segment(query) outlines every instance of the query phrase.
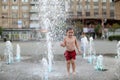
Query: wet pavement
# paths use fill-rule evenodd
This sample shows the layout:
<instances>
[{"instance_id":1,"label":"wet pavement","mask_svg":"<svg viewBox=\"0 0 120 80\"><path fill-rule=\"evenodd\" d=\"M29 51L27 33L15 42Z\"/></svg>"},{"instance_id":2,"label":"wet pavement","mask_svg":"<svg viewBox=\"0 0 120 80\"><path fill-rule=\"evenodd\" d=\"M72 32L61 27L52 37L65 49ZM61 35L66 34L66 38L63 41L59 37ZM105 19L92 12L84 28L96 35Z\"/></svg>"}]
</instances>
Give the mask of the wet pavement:
<instances>
[{"instance_id":1,"label":"wet pavement","mask_svg":"<svg viewBox=\"0 0 120 80\"><path fill-rule=\"evenodd\" d=\"M117 76L116 75L116 69L117 63L119 60L115 58L116 52L116 47L117 41L109 41L103 40L105 41L97 40L95 42L96 54L101 54L104 56L104 60L103 65L104 63L104 69L106 69L106 71L101 71L95 70L94 65L95 67L95 63L90 63L89 64L87 59L83 59L81 55L77 55L76 62L76 75L69 74L71 75L67 77L66 64L63 54L65 49L60 47L59 44L59 42L54 42L52 46L53 46L54 54L54 59L52 71L48 73L48 80L119 80ZM1 57L0 66L0 80L46 80L41 78L45 77L44 76L43 65L42 67L41 61L46 52L46 48L45 41L36 42L32 41L34 42L12 42L14 47L14 51L13 53L15 57L16 51L16 45L19 44L21 48L21 60L22 61L18 62L15 60L14 59L14 63L7 65L9 64L6 64L2 57L4 53L4 47L5 43L4 42L0 42L0 53Z\"/></svg>"}]
</instances>

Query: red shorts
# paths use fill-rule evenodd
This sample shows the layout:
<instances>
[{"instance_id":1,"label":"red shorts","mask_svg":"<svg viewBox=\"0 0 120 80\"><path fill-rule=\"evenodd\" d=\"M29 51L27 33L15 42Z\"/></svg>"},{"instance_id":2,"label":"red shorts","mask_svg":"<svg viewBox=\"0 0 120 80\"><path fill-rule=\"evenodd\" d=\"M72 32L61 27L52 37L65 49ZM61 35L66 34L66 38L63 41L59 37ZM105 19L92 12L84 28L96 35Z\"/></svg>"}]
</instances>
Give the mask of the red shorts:
<instances>
[{"instance_id":1,"label":"red shorts","mask_svg":"<svg viewBox=\"0 0 120 80\"><path fill-rule=\"evenodd\" d=\"M75 60L76 58L76 51L74 50L72 51L65 51L64 55L67 61L73 59Z\"/></svg>"}]
</instances>

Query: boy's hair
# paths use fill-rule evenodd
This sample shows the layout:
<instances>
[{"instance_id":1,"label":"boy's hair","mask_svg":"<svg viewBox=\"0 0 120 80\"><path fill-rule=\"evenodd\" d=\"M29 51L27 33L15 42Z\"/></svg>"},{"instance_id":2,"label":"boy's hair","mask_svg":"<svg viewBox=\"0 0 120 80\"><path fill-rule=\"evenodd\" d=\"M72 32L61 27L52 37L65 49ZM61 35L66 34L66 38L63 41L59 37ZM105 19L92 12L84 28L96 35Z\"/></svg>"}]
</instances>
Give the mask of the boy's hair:
<instances>
[{"instance_id":1,"label":"boy's hair","mask_svg":"<svg viewBox=\"0 0 120 80\"><path fill-rule=\"evenodd\" d=\"M69 30L73 30L73 28L72 27L68 27L66 30L67 33Z\"/></svg>"}]
</instances>

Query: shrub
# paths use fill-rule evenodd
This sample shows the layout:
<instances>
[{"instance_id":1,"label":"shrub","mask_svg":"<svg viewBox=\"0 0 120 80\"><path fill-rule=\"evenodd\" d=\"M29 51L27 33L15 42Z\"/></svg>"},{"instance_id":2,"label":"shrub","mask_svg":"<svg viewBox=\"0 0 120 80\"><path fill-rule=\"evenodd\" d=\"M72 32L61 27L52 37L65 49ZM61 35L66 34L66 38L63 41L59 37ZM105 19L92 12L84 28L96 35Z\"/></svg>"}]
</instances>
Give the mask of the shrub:
<instances>
[{"instance_id":1,"label":"shrub","mask_svg":"<svg viewBox=\"0 0 120 80\"><path fill-rule=\"evenodd\" d=\"M119 41L120 39L120 35L112 35L107 38L111 41L115 40Z\"/></svg>"}]
</instances>

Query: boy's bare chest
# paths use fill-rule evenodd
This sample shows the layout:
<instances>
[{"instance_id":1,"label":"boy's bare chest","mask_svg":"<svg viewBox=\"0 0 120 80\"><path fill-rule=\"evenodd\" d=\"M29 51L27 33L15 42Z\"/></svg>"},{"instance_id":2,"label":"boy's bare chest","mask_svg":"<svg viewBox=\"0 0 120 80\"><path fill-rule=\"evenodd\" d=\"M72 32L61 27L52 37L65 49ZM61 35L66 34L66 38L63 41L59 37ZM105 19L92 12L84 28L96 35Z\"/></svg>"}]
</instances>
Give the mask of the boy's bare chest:
<instances>
[{"instance_id":1,"label":"boy's bare chest","mask_svg":"<svg viewBox=\"0 0 120 80\"><path fill-rule=\"evenodd\" d=\"M75 39L69 39L69 37L66 41L67 44L74 44L75 43Z\"/></svg>"}]
</instances>

